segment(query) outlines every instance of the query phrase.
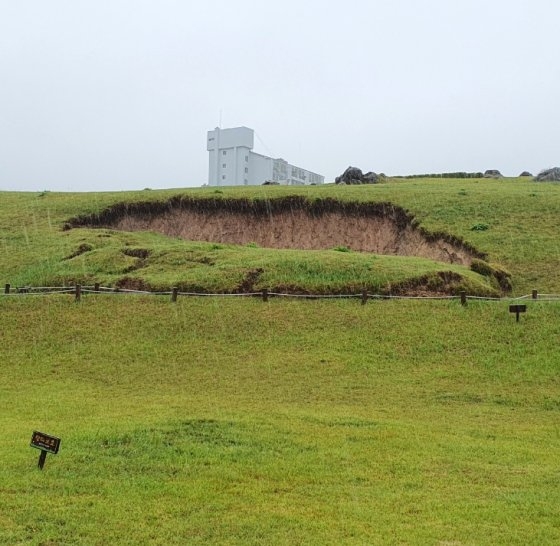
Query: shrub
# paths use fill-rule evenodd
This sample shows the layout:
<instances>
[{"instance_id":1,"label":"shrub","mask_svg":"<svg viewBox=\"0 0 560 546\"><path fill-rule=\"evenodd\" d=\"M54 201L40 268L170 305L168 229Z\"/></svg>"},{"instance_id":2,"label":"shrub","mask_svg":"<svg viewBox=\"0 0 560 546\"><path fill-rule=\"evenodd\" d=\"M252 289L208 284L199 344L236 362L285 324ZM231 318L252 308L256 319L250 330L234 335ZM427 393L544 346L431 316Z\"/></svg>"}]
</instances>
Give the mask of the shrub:
<instances>
[{"instance_id":1,"label":"shrub","mask_svg":"<svg viewBox=\"0 0 560 546\"><path fill-rule=\"evenodd\" d=\"M489 229L489 225L485 223L478 223L476 224L475 224L470 228L472 232L473 231L485 231Z\"/></svg>"}]
</instances>

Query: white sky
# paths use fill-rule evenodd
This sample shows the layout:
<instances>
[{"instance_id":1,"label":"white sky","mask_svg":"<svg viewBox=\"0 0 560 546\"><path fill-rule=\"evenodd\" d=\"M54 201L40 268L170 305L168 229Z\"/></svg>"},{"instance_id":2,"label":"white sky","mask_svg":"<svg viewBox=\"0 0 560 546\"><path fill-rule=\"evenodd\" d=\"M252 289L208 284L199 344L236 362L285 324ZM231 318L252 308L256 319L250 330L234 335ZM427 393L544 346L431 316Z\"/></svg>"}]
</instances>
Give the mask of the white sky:
<instances>
[{"instance_id":1,"label":"white sky","mask_svg":"<svg viewBox=\"0 0 560 546\"><path fill-rule=\"evenodd\" d=\"M197 186L207 182L206 132L219 124L221 110L223 127L245 125L256 130L255 150L325 175L330 182L349 165L389 174L498 169L507 176L560 165L560 42L558 38L559 0L349 0L342 2L291 0L199 0L0 0L0 190L92 191Z\"/></svg>"}]
</instances>

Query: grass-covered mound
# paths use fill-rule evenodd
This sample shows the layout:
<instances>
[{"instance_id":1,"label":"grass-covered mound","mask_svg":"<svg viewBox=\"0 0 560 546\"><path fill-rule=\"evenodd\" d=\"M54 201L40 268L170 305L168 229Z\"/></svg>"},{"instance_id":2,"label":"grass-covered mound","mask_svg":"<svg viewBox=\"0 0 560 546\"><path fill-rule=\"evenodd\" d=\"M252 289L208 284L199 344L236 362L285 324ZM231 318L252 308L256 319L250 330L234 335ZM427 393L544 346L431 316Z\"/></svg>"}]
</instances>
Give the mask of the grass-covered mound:
<instances>
[{"instance_id":1,"label":"grass-covered mound","mask_svg":"<svg viewBox=\"0 0 560 546\"><path fill-rule=\"evenodd\" d=\"M535 184L525 179L484 180L472 179L437 180L423 179L391 181L373 186L350 187L326 186L295 188L275 187L150 191L122 193L73 194L39 193L0 193L0 267L2 281L14 285L57 285L74 283L142 286L152 289L168 289L175 286L188 290L228 292L247 287L291 290L302 293L345 293L364 289L380 293L407 293L420 286L423 292L454 293L463 289L471 294L496 295L504 288L499 281L511 271L514 294L523 294L536 287L540 292L560 291L560 270L557 266L560 201L559 188L552 184ZM98 215L120 203L164 203L177 196L186 199L270 201L297 195L313 203L318 200L360 204L391 203L405 212L419 229L434 237L442 236L459 241L483 255L491 267L474 268L476 273L460 266L411 257L376 256L357 252L344 252L345 248L335 244L331 250L313 251L270 250L254 246L189 242L152 233L130 233L108 229L62 229L73 218ZM485 277L483 271L499 272Z\"/></svg>"},{"instance_id":2,"label":"grass-covered mound","mask_svg":"<svg viewBox=\"0 0 560 546\"><path fill-rule=\"evenodd\" d=\"M443 263L416 257L381 256L370 253L350 252L347 247L338 245L331 250L311 251L259 248L257 244L235 245L186 241L147 231L130 232L112 229L76 228L81 222L86 224L87 216L82 219L54 217L48 203L64 202L71 197L83 200L83 196L46 195L38 198L29 195L27 204L34 206L32 233L26 225L22 232L26 242L25 255L6 253L7 269L15 272L4 279L15 286L61 286L73 284L91 285L95 283L122 288L159 291L177 287L182 291L213 293L240 293L257 291L266 288L271 291L301 294L355 294L365 289L377 294L456 294L463 290L473 295L494 296L499 295L499 286L493 276L485 276L460 265ZM167 207L169 202L155 200L152 205L143 201L142 206ZM207 202L216 207L216 201L202 197L201 204ZM132 210L137 206L133 201L128 208ZM73 212L81 210L78 204ZM188 202L198 203L191 198Z\"/></svg>"}]
</instances>

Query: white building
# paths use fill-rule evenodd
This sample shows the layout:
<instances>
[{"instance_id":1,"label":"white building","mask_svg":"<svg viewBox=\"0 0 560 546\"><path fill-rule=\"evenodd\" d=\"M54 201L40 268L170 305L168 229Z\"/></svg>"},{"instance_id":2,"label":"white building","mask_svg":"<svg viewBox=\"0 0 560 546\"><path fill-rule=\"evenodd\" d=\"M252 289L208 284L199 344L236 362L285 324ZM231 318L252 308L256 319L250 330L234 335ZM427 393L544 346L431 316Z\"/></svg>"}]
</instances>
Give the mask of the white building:
<instances>
[{"instance_id":1,"label":"white building","mask_svg":"<svg viewBox=\"0 0 560 546\"><path fill-rule=\"evenodd\" d=\"M212 186L259 185L267 181L271 181L286 185L323 184L324 180L323 176L292 165L282 159L276 159L252 152L254 141L254 131L246 127L223 129L218 128L208 132L207 143L207 149L209 153L209 173L208 184Z\"/></svg>"}]
</instances>

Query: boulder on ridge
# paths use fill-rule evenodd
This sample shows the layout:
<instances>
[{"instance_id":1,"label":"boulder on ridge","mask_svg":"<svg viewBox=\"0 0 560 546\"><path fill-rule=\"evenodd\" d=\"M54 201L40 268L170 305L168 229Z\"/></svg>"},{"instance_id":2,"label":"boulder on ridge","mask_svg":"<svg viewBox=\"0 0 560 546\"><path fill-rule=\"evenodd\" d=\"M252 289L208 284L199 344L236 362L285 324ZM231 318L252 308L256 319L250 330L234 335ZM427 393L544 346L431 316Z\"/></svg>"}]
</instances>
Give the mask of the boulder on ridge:
<instances>
[{"instance_id":1,"label":"boulder on ridge","mask_svg":"<svg viewBox=\"0 0 560 546\"><path fill-rule=\"evenodd\" d=\"M371 171L365 174L360 169L355 167L349 166L342 175L336 177L335 183L343 185L345 184L349 185L360 184L373 184L379 182L379 176L375 173Z\"/></svg>"},{"instance_id":2,"label":"boulder on ridge","mask_svg":"<svg viewBox=\"0 0 560 546\"><path fill-rule=\"evenodd\" d=\"M556 182L560 181L560 168L556 167L548 169L543 170L533 179L536 181L552 181Z\"/></svg>"},{"instance_id":3,"label":"boulder on ridge","mask_svg":"<svg viewBox=\"0 0 560 546\"><path fill-rule=\"evenodd\" d=\"M484 178L502 178L503 176L500 172L499 170L493 169L488 169L490 170L486 170L484 174Z\"/></svg>"}]
</instances>

